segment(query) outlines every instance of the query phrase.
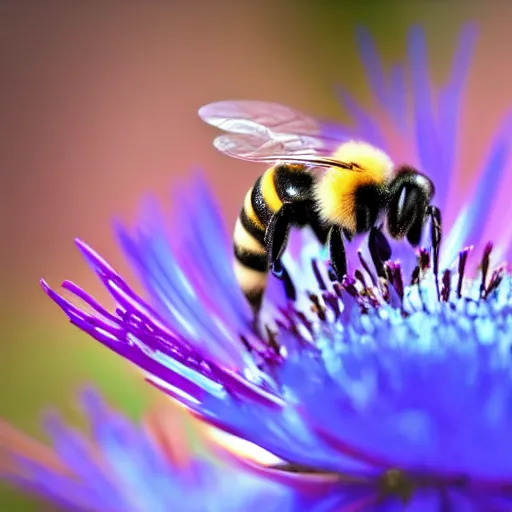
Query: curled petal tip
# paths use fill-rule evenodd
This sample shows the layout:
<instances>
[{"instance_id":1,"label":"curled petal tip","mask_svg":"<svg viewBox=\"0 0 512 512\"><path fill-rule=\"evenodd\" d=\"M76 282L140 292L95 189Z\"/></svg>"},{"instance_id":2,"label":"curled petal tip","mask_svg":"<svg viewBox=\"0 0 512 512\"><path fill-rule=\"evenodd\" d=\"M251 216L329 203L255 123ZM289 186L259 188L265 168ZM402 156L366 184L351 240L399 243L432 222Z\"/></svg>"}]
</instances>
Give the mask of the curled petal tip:
<instances>
[{"instance_id":1,"label":"curled petal tip","mask_svg":"<svg viewBox=\"0 0 512 512\"><path fill-rule=\"evenodd\" d=\"M53 434L61 432L64 427L64 424L61 417L57 411L57 410L52 407L48 407L43 413L43 424L45 429L53 438Z\"/></svg>"},{"instance_id":2,"label":"curled petal tip","mask_svg":"<svg viewBox=\"0 0 512 512\"><path fill-rule=\"evenodd\" d=\"M71 291L75 290L77 286L76 285L76 284L69 280L64 280L61 284L61 286L64 290Z\"/></svg>"},{"instance_id":3,"label":"curled petal tip","mask_svg":"<svg viewBox=\"0 0 512 512\"><path fill-rule=\"evenodd\" d=\"M74 240L75 245L80 249L86 249L90 247L81 239L77 237Z\"/></svg>"},{"instance_id":4,"label":"curled petal tip","mask_svg":"<svg viewBox=\"0 0 512 512\"><path fill-rule=\"evenodd\" d=\"M41 280L40 278L40 285L46 295L50 297L53 300L58 303L60 298L59 294L53 290L53 289L47 282L47 281L42 278Z\"/></svg>"},{"instance_id":5,"label":"curled petal tip","mask_svg":"<svg viewBox=\"0 0 512 512\"><path fill-rule=\"evenodd\" d=\"M79 400L81 407L85 414L91 418L99 417L104 413L106 413L106 405L100 393L93 385L87 385L83 386L79 393Z\"/></svg>"},{"instance_id":6,"label":"curled petal tip","mask_svg":"<svg viewBox=\"0 0 512 512\"><path fill-rule=\"evenodd\" d=\"M81 386L79 391L79 395L82 401L82 402L93 403L98 403L102 401L99 391L95 388L93 384L85 384Z\"/></svg>"},{"instance_id":7,"label":"curled petal tip","mask_svg":"<svg viewBox=\"0 0 512 512\"><path fill-rule=\"evenodd\" d=\"M114 276L118 276L117 272L112 268L110 264L99 255L94 249L81 239L75 238L75 243L78 248L89 264L93 267L96 272L105 272Z\"/></svg>"}]
</instances>

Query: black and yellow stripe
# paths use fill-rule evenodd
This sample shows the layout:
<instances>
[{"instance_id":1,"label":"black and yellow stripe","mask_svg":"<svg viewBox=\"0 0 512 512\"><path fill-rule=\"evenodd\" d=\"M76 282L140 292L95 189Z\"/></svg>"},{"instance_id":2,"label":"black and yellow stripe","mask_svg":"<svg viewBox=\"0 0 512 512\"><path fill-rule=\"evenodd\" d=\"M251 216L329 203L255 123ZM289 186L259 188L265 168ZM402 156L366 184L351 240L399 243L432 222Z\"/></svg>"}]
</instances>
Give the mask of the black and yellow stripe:
<instances>
[{"instance_id":1,"label":"black and yellow stripe","mask_svg":"<svg viewBox=\"0 0 512 512\"><path fill-rule=\"evenodd\" d=\"M268 268L268 259L265 244L265 231L272 217L281 207L286 202L310 201L313 193L314 177L300 165L281 164L267 169L258 179L253 186L247 193L236 224L234 234L235 274L242 290L255 311L260 307L267 280Z\"/></svg>"}]
</instances>

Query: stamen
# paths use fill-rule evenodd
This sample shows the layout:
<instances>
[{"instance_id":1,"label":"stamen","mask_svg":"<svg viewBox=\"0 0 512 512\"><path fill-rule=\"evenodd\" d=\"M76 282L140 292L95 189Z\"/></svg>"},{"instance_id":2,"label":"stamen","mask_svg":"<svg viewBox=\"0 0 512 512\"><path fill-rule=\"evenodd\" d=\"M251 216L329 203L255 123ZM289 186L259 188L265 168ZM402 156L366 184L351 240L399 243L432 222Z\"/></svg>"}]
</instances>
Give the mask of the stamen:
<instances>
[{"instance_id":1,"label":"stamen","mask_svg":"<svg viewBox=\"0 0 512 512\"><path fill-rule=\"evenodd\" d=\"M316 259L312 259L312 266L315 277L319 286L320 290L324 291L328 289L327 288L323 278L318 267L318 263Z\"/></svg>"},{"instance_id":2,"label":"stamen","mask_svg":"<svg viewBox=\"0 0 512 512\"><path fill-rule=\"evenodd\" d=\"M267 336L267 343L270 348L274 351L276 355L280 355L280 346L277 341L277 332L273 332L269 327L268 325L265 325L265 329Z\"/></svg>"},{"instance_id":3,"label":"stamen","mask_svg":"<svg viewBox=\"0 0 512 512\"><path fill-rule=\"evenodd\" d=\"M282 265L282 274L280 279L282 280L285 291L286 296L289 300L294 301L296 300L296 289L294 284L291 278L289 273L284 265Z\"/></svg>"},{"instance_id":4,"label":"stamen","mask_svg":"<svg viewBox=\"0 0 512 512\"><path fill-rule=\"evenodd\" d=\"M503 266L494 271L491 277L491 279L489 284L484 294L483 299L487 299L490 294L495 290L497 289L503 278L503 275L505 271L505 267Z\"/></svg>"},{"instance_id":5,"label":"stamen","mask_svg":"<svg viewBox=\"0 0 512 512\"><path fill-rule=\"evenodd\" d=\"M276 322L279 329L286 330L293 334L298 341L302 344L304 343L304 339L299 330L295 317L295 309L284 309L280 308L280 312L281 312L288 322L288 324L284 324L282 321L278 320Z\"/></svg>"},{"instance_id":6,"label":"stamen","mask_svg":"<svg viewBox=\"0 0 512 512\"><path fill-rule=\"evenodd\" d=\"M313 325L311 321L307 319L306 315L302 312L298 311L296 311L296 315L300 321L305 327L308 331L308 332L312 334L313 332Z\"/></svg>"},{"instance_id":7,"label":"stamen","mask_svg":"<svg viewBox=\"0 0 512 512\"><path fill-rule=\"evenodd\" d=\"M246 349L248 353L253 353L254 351L254 347L252 346L244 335L240 335L240 340L241 338L242 343Z\"/></svg>"},{"instance_id":8,"label":"stamen","mask_svg":"<svg viewBox=\"0 0 512 512\"><path fill-rule=\"evenodd\" d=\"M420 269L420 271L424 272L430 268L430 255L428 251L423 248L419 250L418 260L418 264Z\"/></svg>"},{"instance_id":9,"label":"stamen","mask_svg":"<svg viewBox=\"0 0 512 512\"><path fill-rule=\"evenodd\" d=\"M490 255L492 251L493 247L492 242L488 242L485 247L483 256L481 264L482 274L482 279L480 289L480 296L483 297L485 293L486 287L486 281L490 263Z\"/></svg>"},{"instance_id":10,"label":"stamen","mask_svg":"<svg viewBox=\"0 0 512 512\"><path fill-rule=\"evenodd\" d=\"M355 286L354 280L346 276L342 284L343 288L352 296L357 299L359 296L358 290Z\"/></svg>"},{"instance_id":11,"label":"stamen","mask_svg":"<svg viewBox=\"0 0 512 512\"><path fill-rule=\"evenodd\" d=\"M325 303L334 313L336 321L337 320L341 314L339 301L337 297L331 293L327 292L322 295L322 296Z\"/></svg>"},{"instance_id":12,"label":"stamen","mask_svg":"<svg viewBox=\"0 0 512 512\"><path fill-rule=\"evenodd\" d=\"M413 270L412 274L411 275L410 284L411 286L420 284L419 283L420 272L420 268L418 264Z\"/></svg>"},{"instance_id":13,"label":"stamen","mask_svg":"<svg viewBox=\"0 0 512 512\"><path fill-rule=\"evenodd\" d=\"M364 278L364 276L360 270L358 269L357 269L354 274L356 279L362 284L364 289L368 288L366 281Z\"/></svg>"},{"instance_id":14,"label":"stamen","mask_svg":"<svg viewBox=\"0 0 512 512\"><path fill-rule=\"evenodd\" d=\"M335 282L334 284L333 282L333 289L337 297L340 299L342 298L342 287L339 282Z\"/></svg>"},{"instance_id":15,"label":"stamen","mask_svg":"<svg viewBox=\"0 0 512 512\"><path fill-rule=\"evenodd\" d=\"M472 247L469 247L462 250L459 254L458 274L459 274L458 282L457 287L457 297L461 299L462 293L462 287L464 278L464 274L466 266L468 255Z\"/></svg>"},{"instance_id":16,"label":"stamen","mask_svg":"<svg viewBox=\"0 0 512 512\"><path fill-rule=\"evenodd\" d=\"M451 271L448 269L446 269L443 274L442 282L443 286L441 292L441 300L445 302L447 302L449 298L450 290L451 292Z\"/></svg>"},{"instance_id":17,"label":"stamen","mask_svg":"<svg viewBox=\"0 0 512 512\"><path fill-rule=\"evenodd\" d=\"M310 293L308 291L308 297L311 301L313 304L312 311L317 314L317 315L321 321L326 321L327 319L325 312L325 308L322 306L318 297L316 294Z\"/></svg>"},{"instance_id":18,"label":"stamen","mask_svg":"<svg viewBox=\"0 0 512 512\"><path fill-rule=\"evenodd\" d=\"M359 259L364 269L368 274L369 275L371 280L374 287L378 287L378 282L377 278L376 278L362 254L362 251L359 250L358 253Z\"/></svg>"},{"instance_id":19,"label":"stamen","mask_svg":"<svg viewBox=\"0 0 512 512\"><path fill-rule=\"evenodd\" d=\"M392 284L396 291L402 303L403 303L404 293L403 276L402 278L401 266L399 262L386 262L386 272L388 277L388 281Z\"/></svg>"}]
</instances>

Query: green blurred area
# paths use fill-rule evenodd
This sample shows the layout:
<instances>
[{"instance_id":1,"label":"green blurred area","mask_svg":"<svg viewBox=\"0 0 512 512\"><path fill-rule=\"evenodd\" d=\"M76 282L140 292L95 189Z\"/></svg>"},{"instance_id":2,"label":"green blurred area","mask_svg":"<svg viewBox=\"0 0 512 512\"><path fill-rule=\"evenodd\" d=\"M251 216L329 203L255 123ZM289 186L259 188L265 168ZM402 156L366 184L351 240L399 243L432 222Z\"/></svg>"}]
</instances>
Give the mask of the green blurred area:
<instances>
[{"instance_id":1,"label":"green blurred area","mask_svg":"<svg viewBox=\"0 0 512 512\"><path fill-rule=\"evenodd\" d=\"M364 76L358 63L353 36L355 25L362 24L371 29L387 61L404 56L405 31L413 23L421 23L425 26L431 54L441 73L447 64L461 23L475 17L484 24L497 15L495 7L492 12L475 2L458 2L454 0L335 1L319 0L298 0L291 2L262 2L262 9L268 9L270 18L274 9L280 17L270 29L280 29L280 39L291 62L304 67L302 90L313 96L318 115L339 111L331 87L336 83L343 83L361 100L369 93L364 86ZM31 313L31 299L5 304L9 314L3 320L0 368L0 415L38 439L45 439L40 426L41 413L49 405L56 407L72 422L83 426L83 419L73 403L77 392L85 383L92 383L105 394L108 400L136 419L154 398L154 392L130 366L67 323L65 318L56 313L46 317ZM53 509L2 486L0 490L0 511L36 511ZM236 24L236 18L219 23L219 30L226 30L226 24ZM23 17L16 20L23 31ZM208 42L215 48L216 41ZM208 87L207 83L194 86ZM74 277L62 275L62 279ZM107 226L97 229L111 229Z\"/></svg>"},{"instance_id":2,"label":"green blurred area","mask_svg":"<svg viewBox=\"0 0 512 512\"><path fill-rule=\"evenodd\" d=\"M63 316L61 325L47 325L43 319L33 320L29 326L25 322L24 336L18 344L5 344L2 349L0 380L1 397L0 406L0 417L8 420L35 438L48 443L48 439L41 425L46 411L56 410L72 424L85 430L87 426L84 416L76 403L77 396L83 387L90 384L100 390L109 403L123 411L131 418L137 419L150 403L153 390L131 366L69 325ZM2 486L0 497L0 510L41 510L41 505L34 501ZM20 318L20 326L27 320Z\"/></svg>"}]
</instances>

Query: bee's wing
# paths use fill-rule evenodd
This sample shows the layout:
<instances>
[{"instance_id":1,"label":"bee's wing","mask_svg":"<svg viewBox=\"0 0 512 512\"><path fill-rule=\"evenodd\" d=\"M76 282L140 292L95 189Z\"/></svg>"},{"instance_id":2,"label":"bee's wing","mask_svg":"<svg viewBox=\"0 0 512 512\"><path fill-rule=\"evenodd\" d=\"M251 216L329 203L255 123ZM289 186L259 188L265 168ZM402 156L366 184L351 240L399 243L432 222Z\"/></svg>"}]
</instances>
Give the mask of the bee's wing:
<instances>
[{"instance_id":1,"label":"bee's wing","mask_svg":"<svg viewBox=\"0 0 512 512\"><path fill-rule=\"evenodd\" d=\"M285 134L274 134L270 136L264 133L253 133L249 134L231 133L219 136L214 141L214 146L220 151L229 156L248 161L273 163L280 160L291 163L299 163L311 167L335 167L347 170L361 170L355 163L345 163L322 155L323 144L319 145L314 137Z\"/></svg>"},{"instance_id":2,"label":"bee's wing","mask_svg":"<svg viewBox=\"0 0 512 512\"><path fill-rule=\"evenodd\" d=\"M328 155L337 148L343 139L325 134L320 121L304 114L297 110L275 103L255 101L223 101L209 104L199 109L199 116L207 123L228 132L228 134L217 137L214 142L215 147L222 152L233 157L251 161L268 162L279 160L294 162L317 164L312 158ZM322 159L324 166L327 159ZM328 166L333 166L333 160Z\"/></svg>"},{"instance_id":3,"label":"bee's wing","mask_svg":"<svg viewBox=\"0 0 512 512\"><path fill-rule=\"evenodd\" d=\"M204 106L199 109L199 116L207 123L231 133L251 133L259 128L267 129L275 133L302 134L317 135L322 132L321 122L295 109L276 103L247 100L240 101L219 101Z\"/></svg>"}]
</instances>

